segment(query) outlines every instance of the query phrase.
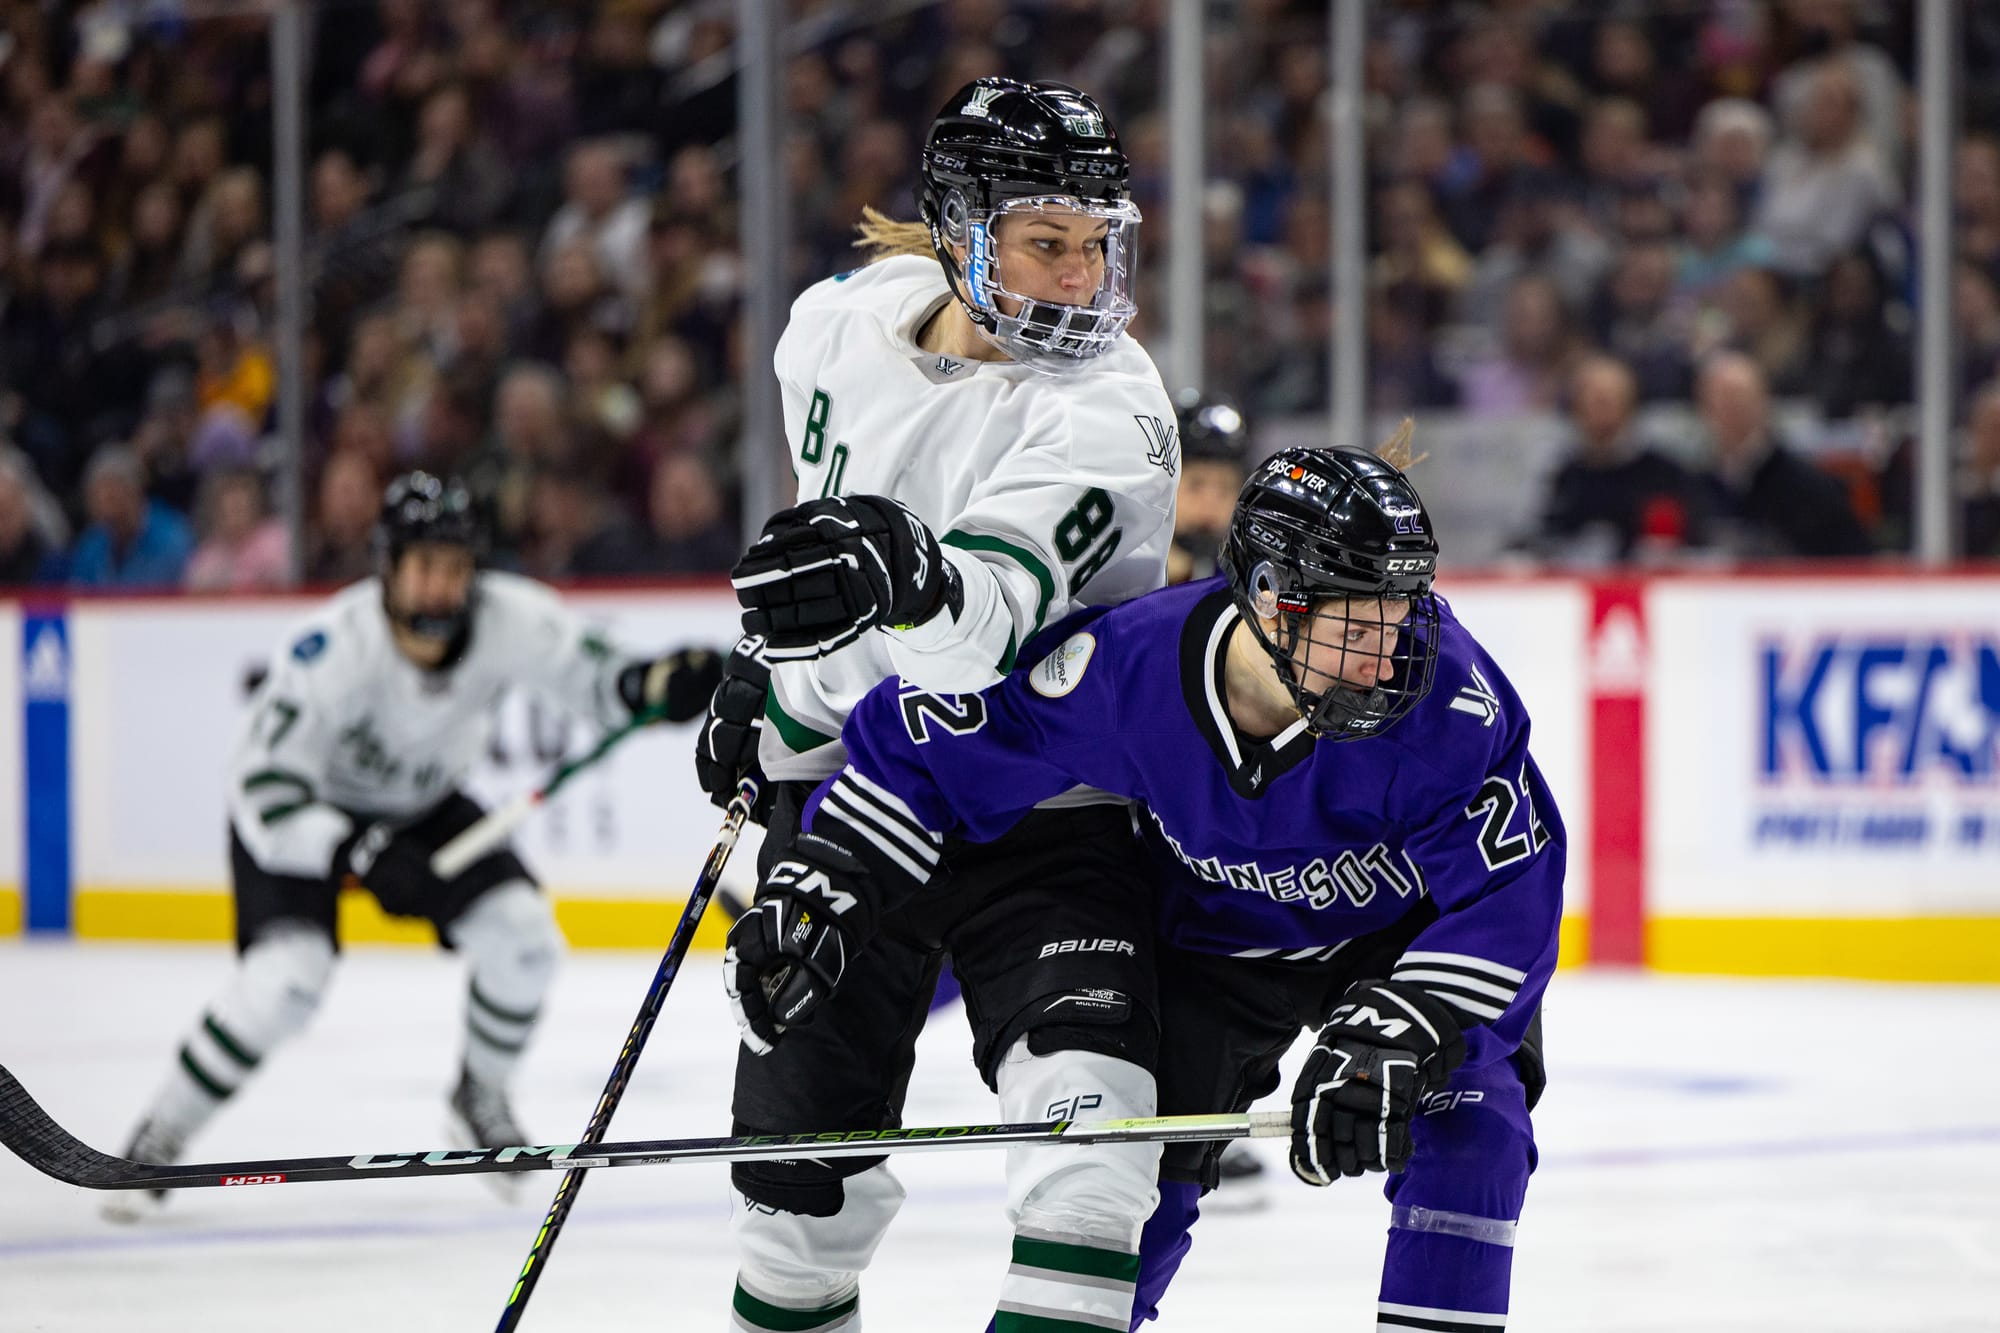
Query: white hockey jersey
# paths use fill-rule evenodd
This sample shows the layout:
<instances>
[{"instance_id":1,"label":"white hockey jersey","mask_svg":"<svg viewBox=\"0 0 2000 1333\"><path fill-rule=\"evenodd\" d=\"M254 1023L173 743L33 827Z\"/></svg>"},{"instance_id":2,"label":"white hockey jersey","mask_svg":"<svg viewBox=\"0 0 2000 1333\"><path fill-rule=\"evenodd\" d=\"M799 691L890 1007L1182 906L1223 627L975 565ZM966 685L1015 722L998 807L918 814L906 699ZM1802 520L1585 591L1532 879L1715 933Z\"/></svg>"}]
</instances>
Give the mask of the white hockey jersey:
<instances>
[{"instance_id":1,"label":"white hockey jersey","mask_svg":"<svg viewBox=\"0 0 2000 1333\"><path fill-rule=\"evenodd\" d=\"M618 725L631 717L616 691L616 674L633 660L563 605L551 589L519 576L489 571L478 574L471 630L464 655L446 672L428 672L416 666L394 645L378 579L365 580L339 592L285 638L255 694L234 762L229 803L230 823L257 865L275 873L314 877L329 875L336 847L354 827L354 819L419 815L458 787L488 741L493 715L505 691L520 684L604 726Z\"/></svg>"},{"instance_id":2,"label":"white hockey jersey","mask_svg":"<svg viewBox=\"0 0 2000 1333\"><path fill-rule=\"evenodd\" d=\"M921 350L915 335L950 294L940 265L928 258L898 256L815 284L797 299L774 358L800 500L857 493L887 495L913 510L937 535L965 581L964 609L912 629L876 632L819 660L776 665L760 751L761 766L774 779L820 779L838 770L844 754L836 738L849 712L871 687L892 674L943 694L980 690L1002 678L1029 637L1078 606L1117 604L1164 585L1179 456L1174 411L1152 360L1130 336L1071 374L1050 377L1013 362L962 361Z\"/></svg>"}]
</instances>

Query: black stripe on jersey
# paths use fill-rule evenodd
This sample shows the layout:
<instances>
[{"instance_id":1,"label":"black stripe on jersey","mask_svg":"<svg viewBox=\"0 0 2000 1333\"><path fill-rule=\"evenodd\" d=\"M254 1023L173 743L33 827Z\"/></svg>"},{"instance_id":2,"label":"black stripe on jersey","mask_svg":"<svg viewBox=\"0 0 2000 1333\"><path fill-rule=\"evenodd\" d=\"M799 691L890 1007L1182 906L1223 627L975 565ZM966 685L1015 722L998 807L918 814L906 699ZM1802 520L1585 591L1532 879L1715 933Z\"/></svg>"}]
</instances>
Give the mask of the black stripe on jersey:
<instances>
[{"instance_id":1,"label":"black stripe on jersey","mask_svg":"<svg viewBox=\"0 0 2000 1333\"><path fill-rule=\"evenodd\" d=\"M1315 750L1313 738L1301 728L1281 734L1285 744L1275 747L1270 739L1247 736L1235 727L1226 710L1225 672L1228 646L1232 634L1253 632L1243 622L1226 583L1219 583L1215 591L1199 600L1182 626L1179 658L1183 698L1198 731L1224 769L1234 793L1247 799L1260 799L1277 778L1306 761ZM1216 627L1226 620L1232 622L1218 636Z\"/></svg>"},{"instance_id":2,"label":"black stripe on jersey","mask_svg":"<svg viewBox=\"0 0 2000 1333\"><path fill-rule=\"evenodd\" d=\"M1442 1318L1425 1317L1399 1313L1378 1312L1377 1329L1405 1329L1428 1330L1432 1333L1503 1333L1505 1324L1478 1323Z\"/></svg>"}]
</instances>

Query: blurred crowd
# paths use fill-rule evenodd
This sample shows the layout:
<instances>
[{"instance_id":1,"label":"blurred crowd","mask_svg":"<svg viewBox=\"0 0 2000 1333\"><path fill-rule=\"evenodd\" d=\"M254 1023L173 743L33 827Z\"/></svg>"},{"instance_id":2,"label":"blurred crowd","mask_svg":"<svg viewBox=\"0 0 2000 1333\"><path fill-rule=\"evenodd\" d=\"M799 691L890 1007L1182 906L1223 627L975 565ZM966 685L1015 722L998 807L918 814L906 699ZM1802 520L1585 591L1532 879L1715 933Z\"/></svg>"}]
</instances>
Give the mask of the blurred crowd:
<instances>
[{"instance_id":1,"label":"blurred crowd","mask_svg":"<svg viewBox=\"0 0 2000 1333\"><path fill-rule=\"evenodd\" d=\"M369 531L383 480L411 464L464 474L493 515L495 562L548 578L653 575L726 570L738 548L739 394L745 285L779 281L790 292L853 263L852 228L865 204L908 218L922 128L950 91L984 72L1064 79L1106 101L1133 157L1144 261L1138 336L1161 353L1167 223L1163 4L1156 0L944 0L874 6L795 0L784 90L793 244L786 273L747 275L736 241L734 5L723 0L324 0L311 9L306 262L310 301L302 546L305 579L330 584L370 571ZM1540 414L1565 433L1565 457L1523 551L1555 559L1644 560L1684 551L1849 556L1908 546L1915 255L1912 6L1887 0L1688 0L1641 4L1546 0L1377 0L1369 47L1371 406L1378 411ZM294 533L277 517L270 53L265 23L249 6L206 16L173 0L0 0L0 584L268 589L291 582ZM1207 41L1206 376L1257 420L1326 410L1331 337L1328 72L1325 0L1217 0ZM1962 525L1969 555L2000 555L2000 108L1984 84L2000 65L2000 7L1966 5L1965 127L1954 179ZM1649 438L1662 408L1696 427Z\"/></svg>"}]
</instances>

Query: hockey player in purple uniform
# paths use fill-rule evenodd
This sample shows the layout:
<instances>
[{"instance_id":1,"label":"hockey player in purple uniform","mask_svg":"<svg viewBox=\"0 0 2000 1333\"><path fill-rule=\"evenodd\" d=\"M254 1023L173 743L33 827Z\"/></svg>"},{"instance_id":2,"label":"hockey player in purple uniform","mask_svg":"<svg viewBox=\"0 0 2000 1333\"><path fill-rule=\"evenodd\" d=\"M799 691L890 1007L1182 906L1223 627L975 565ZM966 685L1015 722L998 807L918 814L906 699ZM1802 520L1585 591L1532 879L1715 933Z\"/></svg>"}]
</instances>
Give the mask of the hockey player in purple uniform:
<instances>
[{"instance_id":1,"label":"hockey player in purple uniform","mask_svg":"<svg viewBox=\"0 0 2000 1333\"><path fill-rule=\"evenodd\" d=\"M1279 1062L1302 1028L1319 1034L1292 1093L1291 1169L1309 1184L1384 1170L1392 1211L1376 1327L1486 1333L1505 1325L1514 1233L1535 1156L1529 1113L1542 1084L1535 1016L1556 958L1565 852L1563 826L1528 749L1529 719L1505 677L1432 589L1438 549L1419 495L1396 467L1360 450L1285 450L1256 469L1237 504L1220 576L1070 619L1038 643L1035 664L979 695L938 695L890 680L862 701L844 731L849 763L807 802L803 832L765 878L790 917L763 950L738 949L729 988L741 1021L767 1028L808 1022L887 908L927 887L943 835L979 841L1002 835L1037 801L1080 784L1128 797L1158 885L1161 1114L1242 1110L1277 1087ZM1151 1317L1186 1248L1200 1190L1214 1185L1219 1144L1166 1147L1159 1207L1145 1228L1132 1327Z\"/></svg>"}]
</instances>

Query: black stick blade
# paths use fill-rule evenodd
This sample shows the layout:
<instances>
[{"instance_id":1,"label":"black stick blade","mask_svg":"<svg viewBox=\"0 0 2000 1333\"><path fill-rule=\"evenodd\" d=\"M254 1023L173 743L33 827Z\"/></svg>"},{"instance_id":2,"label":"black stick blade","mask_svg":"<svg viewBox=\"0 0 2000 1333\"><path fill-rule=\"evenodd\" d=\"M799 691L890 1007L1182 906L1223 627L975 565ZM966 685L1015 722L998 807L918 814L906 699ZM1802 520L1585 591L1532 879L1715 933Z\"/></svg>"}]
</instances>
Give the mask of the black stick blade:
<instances>
[{"instance_id":1,"label":"black stick blade","mask_svg":"<svg viewBox=\"0 0 2000 1333\"><path fill-rule=\"evenodd\" d=\"M0 1066L0 1143L34 1168L66 1184L96 1189L136 1188L147 1173L126 1160L97 1151L70 1134L54 1121L6 1068Z\"/></svg>"}]
</instances>

